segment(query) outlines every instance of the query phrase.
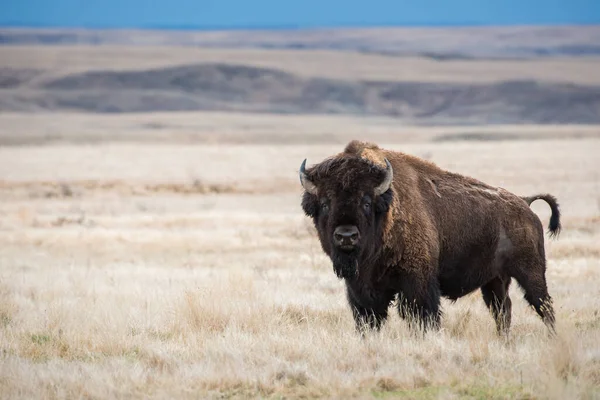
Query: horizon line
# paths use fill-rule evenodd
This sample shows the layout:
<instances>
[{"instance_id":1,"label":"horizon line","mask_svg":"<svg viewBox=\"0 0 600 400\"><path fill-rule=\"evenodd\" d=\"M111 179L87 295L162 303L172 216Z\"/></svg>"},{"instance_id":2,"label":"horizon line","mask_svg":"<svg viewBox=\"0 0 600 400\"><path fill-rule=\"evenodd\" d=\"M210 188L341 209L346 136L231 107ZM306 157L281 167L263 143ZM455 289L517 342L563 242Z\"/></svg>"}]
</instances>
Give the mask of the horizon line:
<instances>
[{"instance_id":1,"label":"horizon line","mask_svg":"<svg viewBox=\"0 0 600 400\"><path fill-rule=\"evenodd\" d=\"M275 31L286 30L317 30L359 28L435 28L498 27L583 27L600 26L600 22L564 22L542 23L490 23L470 22L452 23L448 22L412 23L394 23L370 24L366 23L320 24L300 24L294 25L290 24L238 25L204 25L176 24L168 25L156 24L134 25L110 25L96 24L74 25L10 22L1 22L0 29L10 28L33 29L92 30L152 30L175 31L250 31L271 30Z\"/></svg>"}]
</instances>

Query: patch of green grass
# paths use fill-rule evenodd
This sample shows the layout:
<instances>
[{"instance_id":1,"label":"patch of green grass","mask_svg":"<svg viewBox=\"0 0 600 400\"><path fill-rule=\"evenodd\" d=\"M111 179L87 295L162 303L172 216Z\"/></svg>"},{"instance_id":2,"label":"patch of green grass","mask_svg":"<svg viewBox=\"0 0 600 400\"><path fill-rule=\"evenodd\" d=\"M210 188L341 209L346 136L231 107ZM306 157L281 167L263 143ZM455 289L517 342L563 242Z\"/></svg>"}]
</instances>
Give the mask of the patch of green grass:
<instances>
[{"instance_id":1,"label":"patch of green grass","mask_svg":"<svg viewBox=\"0 0 600 400\"><path fill-rule=\"evenodd\" d=\"M51 335L45 334L32 334L31 337L32 342L39 345L43 345L51 341L52 339Z\"/></svg>"},{"instance_id":2,"label":"patch of green grass","mask_svg":"<svg viewBox=\"0 0 600 400\"><path fill-rule=\"evenodd\" d=\"M175 333L170 331L149 330L151 331L148 331L148 336L157 339L164 342L165 341L173 340L175 337Z\"/></svg>"},{"instance_id":3,"label":"patch of green grass","mask_svg":"<svg viewBox=\"0 0 600 400\"><path fill-rule=\"evenodd\" d=\"M420 400L437 399L444 393L457 395L459 399L480 400L524 399L536 399L533 395L524 388L520 386L498 386L480 385L476 384L457 387L443 386L429 386L412 389L382 390L378 389L371 391L371 395L375 398L382 399L396 398Z\"/></svg>"},{"instance_id":4,"label":"patch of green grass","mask_svg":"<svg viewBox=\"0 0 600 400\"><path fill-rule=\"evenodd\" d=\"M507 399L536 399L533 395L522 386L513 386L501 385L497 386L481 385L476 384L458 388L457 393L463 398L477 400L487 400L492 399L496 400Z\"/></svg>"},{"instance_id":5,"label":"patch of green grass","mask_svg":"<svg viewBox=\"0 0 600 400\"><path fill-rule=\"evenodd\" d=\"M129 330L129 335L133 336L137 336L137 335L141 334L141 330L137 329L138 328L131 327Z\"/></svg>"},{"instance_id":6,"label":"patch of green grass","mask_svg":"<svg viewBox=\"0 0 600 400\"><path fill-rule=\"evenodd\" d=\"M127 360L131 362L135 362L139 361L141 355L141 351L139 347L137 346L133 346L135 347L123 351L122 356Z\"/></svg>"},{"instance_id":7,"label":"patch of green grass","mask_svg":"<svg viewBox=\"0 0 600 400\"><path fill-rule=\"evenodd\" d=\"M433 386L425 387L411 389L387 390L383 390L377 389L371 391L371 395L375 398L381 399L394 398L402 398L420 400L430 399L434 399L438 398L440 393L443 389L443 387Z\"/></svg>"},{"instance_id":8,"label":"patch of green grass","mask_svg":"<svg viewBox=\"0 0 600 400\"><path fill-rule=\"evenodd\" d=\"M586 321L579 321L575 322L575 327L576 327L583 330L589 330L598 329L600 326L600 317L599 317L594 318L594 319Z\"/></svg>"},{"instance_id":9,"label":"patch of green grass","mask_svg":"<svg viewBox=\"0 0 600 400\"><path fill-rule=\"evenodd\" d=\"M6 313L5 312L1 312L0 315L0 326L4 327L8 327L8 325L12 322L12 318Z\"/></svg>"}]
</instances>

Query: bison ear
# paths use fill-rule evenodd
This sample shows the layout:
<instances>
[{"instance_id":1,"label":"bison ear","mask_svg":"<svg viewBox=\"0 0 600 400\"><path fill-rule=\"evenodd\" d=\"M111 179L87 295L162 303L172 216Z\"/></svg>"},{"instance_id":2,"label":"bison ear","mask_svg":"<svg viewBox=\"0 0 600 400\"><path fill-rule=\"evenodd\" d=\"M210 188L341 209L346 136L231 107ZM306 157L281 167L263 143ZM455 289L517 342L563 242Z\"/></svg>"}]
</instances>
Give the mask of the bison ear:
<instances>
[{"instance_id":1,"label":"bison ear","mask_svg":"<svg viewBox=\"0 0 600 400\"><path fill-rule=\"evenodd\" d=\"M309 193L310 192L305 192L303 196L301 205L303 210L307 216L314 218L317 216L318 208L319 210L318 200L316 196Z\"/></svg>"},{"instance_id":2,"label":"bison ear","mask_svg":"<svg viewBox=\"0 0 600 400\"><path fill-rule=\"evenodd\" d=\"M376 213L382 214L387 212L389 209L392 202L393 195L392 190L388 190L376 198L376 202L375 207Z\"/></svg>"}]
</instances>

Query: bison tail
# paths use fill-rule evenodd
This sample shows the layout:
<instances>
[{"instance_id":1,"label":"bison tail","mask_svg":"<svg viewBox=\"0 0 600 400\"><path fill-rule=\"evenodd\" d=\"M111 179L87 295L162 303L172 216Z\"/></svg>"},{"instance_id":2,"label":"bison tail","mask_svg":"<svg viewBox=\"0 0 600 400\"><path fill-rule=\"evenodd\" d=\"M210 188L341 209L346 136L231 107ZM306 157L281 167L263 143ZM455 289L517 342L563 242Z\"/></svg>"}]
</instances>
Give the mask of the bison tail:
<instances>
[{"instance_id":1,"label":"bison tail","mask_svg":"<svg viewBox=\"0 0 600 400\"><path fill-rule=\"evenodd\" d=\"M540 194L532 196L526 197L521 198L526 201L529 206L532 202L539 199L543 200L548 203L550 207L552 212L548 228L551 237L557 237L560 232L561 228L560 219L560 212L558 203L556 198L549 194Z\"/></svg>"}]
</instances>

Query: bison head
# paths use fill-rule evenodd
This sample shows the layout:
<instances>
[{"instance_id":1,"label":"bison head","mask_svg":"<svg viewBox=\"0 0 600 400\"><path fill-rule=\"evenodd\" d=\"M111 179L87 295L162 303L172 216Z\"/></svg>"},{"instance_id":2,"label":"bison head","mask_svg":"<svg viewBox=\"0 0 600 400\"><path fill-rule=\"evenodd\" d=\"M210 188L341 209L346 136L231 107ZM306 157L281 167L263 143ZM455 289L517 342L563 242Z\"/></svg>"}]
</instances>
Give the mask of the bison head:
<instances>
[{"instance_id":1,"label":"bison head","mask_svg":"<svg viewBox=\"0 0 600 400\"><path fill-rule=\"evenodd\" d=\"M386 168L359 157L346 157L342 156L329 159L307 170L305 159L300 168L300 180L305 190L302 202L302 207L306 214L313 219L323 251L331 258L335 272L338 277L353 281L360 273L359 266L376 256L382 247L383 224L392 200L392 190L393 170L389 161L385 159Z\"/></svg>"}]
</instances>

